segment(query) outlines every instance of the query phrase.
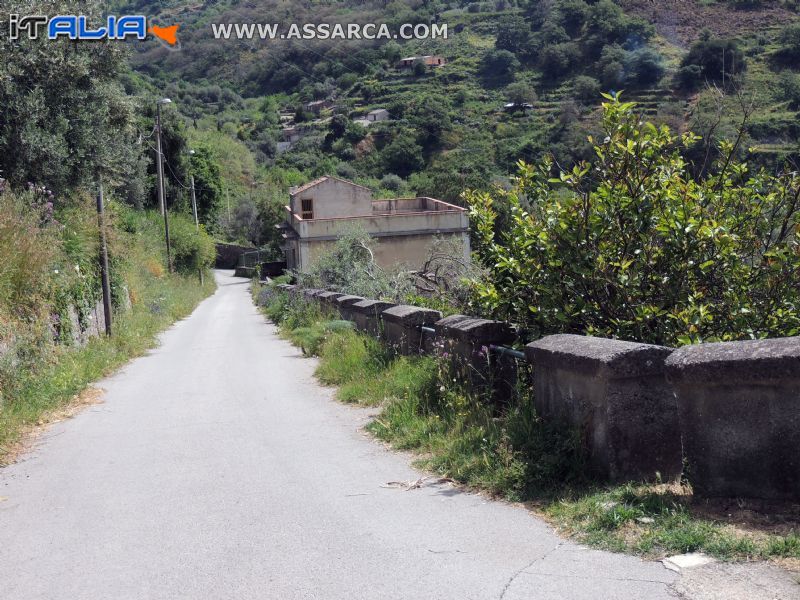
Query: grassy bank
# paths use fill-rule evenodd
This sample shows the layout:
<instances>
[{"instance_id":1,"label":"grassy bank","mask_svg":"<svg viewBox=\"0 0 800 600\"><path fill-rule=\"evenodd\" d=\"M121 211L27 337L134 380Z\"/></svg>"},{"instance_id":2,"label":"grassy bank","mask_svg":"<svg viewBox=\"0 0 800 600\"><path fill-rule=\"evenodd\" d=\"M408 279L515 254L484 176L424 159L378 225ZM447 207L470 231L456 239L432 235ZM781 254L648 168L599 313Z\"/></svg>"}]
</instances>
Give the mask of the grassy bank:
<instances>
[{"instance_id":1,"label":"grassy bank","mask_svg":"<svg viewBox=\"0 0 800 600\"><path fill-rule=\"evenodd\" d=\"M91 311L100 296L97 268L97 222L90 203L77 200L51 219L30 208L31 198L0 195L0 230L6 243L0 243L0 260L5 268L0 271L0 464L11 459L24 432L48 420L54 412L70 405L78 394L90 384L155 345L158 333L187 314L214 289L213 277L207 275L204 286L199 285L197 268L207 269L213 244L176 217L176 273L166 273L160 216L113 205L109 209L108 231L114 316L112 337L91 337L83 346L76 341L76 324L80 330L91 320ZM69 306L75 311L76 319L69 319Z\"/></svg>"},{"instance_id":2,"label":"grassy bank","mask_svg":"<svg viewBox=\"0 0 800 600\"><path fill-rule=\"evenodd\" d=\"M461 389L447 362L430 356L394 357L376 340L365 337L316 308L265 287L255 298L270 318L279 325L283 336L320 358L316 374L322 383L338 386L337 397L343 402L382 407L379 416L367 427L372 434L397 448L417 452L416 466L502 498L522 502L556 526L561 532L593 546L651 557L701 551L726 560L787 559L789 564L800 566L800 509L796 506L755 505L736 500L707 503L693 499L690 488L676 483L605 486L591 480L585 473L583 458L574 435L549 427L536 416L524 385L510 405L500 411Z\"/></svg>"}]
</instances>

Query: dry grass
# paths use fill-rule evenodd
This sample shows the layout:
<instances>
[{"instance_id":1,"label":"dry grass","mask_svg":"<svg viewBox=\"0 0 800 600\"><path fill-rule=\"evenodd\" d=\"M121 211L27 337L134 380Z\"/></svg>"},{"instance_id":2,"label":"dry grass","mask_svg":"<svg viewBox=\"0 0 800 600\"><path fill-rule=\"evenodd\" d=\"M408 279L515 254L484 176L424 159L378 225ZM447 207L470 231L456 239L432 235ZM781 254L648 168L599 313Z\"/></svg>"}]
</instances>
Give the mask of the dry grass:
<instances>
[{"instance_id":1,"label":"dry grass","mask_svg":"<svg viewBox=\"0 0 800 600\"><path fill-rule=\"evenodd\" d=\"M39 437L52 425L72 418L90 406L103 403L105 390L95 387L89 387L76 394L69 402L54 409L44 412L35 423L26 425L17 438L0 456L0 466L5 466L17 462L21 456L31 449Z\"/></svg>"}]
</instances>

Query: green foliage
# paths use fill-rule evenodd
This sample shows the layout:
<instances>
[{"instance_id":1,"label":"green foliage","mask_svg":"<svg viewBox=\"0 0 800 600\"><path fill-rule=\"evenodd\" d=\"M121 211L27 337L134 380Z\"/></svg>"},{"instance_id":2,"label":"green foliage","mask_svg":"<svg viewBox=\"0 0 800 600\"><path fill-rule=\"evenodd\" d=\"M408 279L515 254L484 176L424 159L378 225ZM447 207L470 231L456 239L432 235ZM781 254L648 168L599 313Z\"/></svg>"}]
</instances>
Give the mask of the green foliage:
<instances>
[{"instance_id":1,"label":"green foliage","mask_svg":"<svg viewBox=\"0 0 800 600\"><path fill-rule=\"evenodd\" d=\"M800 59L800 24L794 22L781 30L778 39L780 46L775 54L775 58L783 64L796 68Z\"/></svg>"},{"instance_id":2,"label":"green foliage","mask_svg":"<svg viewBox=\"0 0 800 600\"><path fill-rule=\"evenodd\" d=\"M223 190L221 172L219 164L215 159L213 150L205 144L198 144L193 149L193 153L190 158L190 173L194 178L198 220L208 228L212 228L216 223L217 218L223 199Z\"/></svg>"},{"instance_id":3,"label":"green foliage","mask_svg":"<svg viewBox=\"0 0 800 600\"><path fill-rule=\"evenodd\" d=\"M579 76L574 79L573 88L574 97L584 103L594 102L600 93L600 84L598 80L592 77L586 76Z\"/></svg>"},{"instance_id":4,"label":"green foliage","mask_svg":"<svg viewBox=\"0 0 800 600\"><path fill-rule=\"evenodd\" d=\"M510 80L513 76L520 68L520 64L515 55L507 50L491 50L484 55L481 64L481 73L488 81L504 82Z\"/></svg>"},{"instance_id":5,"label":"green foliage","mask_svg":"<svg viewBox=\"0 0 800 600\"><path fill-rule=\"evenodd\" d=\"M422 148L410 133L403 132L394 139L382 152L383 163L387 172L394 173L402 177L406 177L414 172L423 168L425 163Z\"/></svg>"},{"instance_id":6,"label":"green foliage","mask_svg":"<svg viewBox=\"0 0 800 600\"><path fill-rule=\"evenodd\" d=\"M507 16L497 22L497 35L495 43L495 48L499 50L504 50L512 53L518 56L526 52L529 46L531 33L530 25L520 18L516 16Z\"/></svg>"},{"instance_id":7,"label":"green foliage","mask_svg":"<svg viewBox=\"0 0 800 600\"><path fill-rule=\"evenodd\" d=\"M733 76L743 72L746 67L745 55L735 40L709 37L704 36L694 43L681 62L681 69L679 73L679 83L685 87L690 88L695 87L704 81L720 81L724 79L730 80Z\"/></svg>"},{"instance_id":8,"label":"green foliage","mask_svg":"<svg viewBox=\"0 0 800 600\"><path fill-rule=\"evenodd\" d=\"M178 214L171 214L169 218L170 237L173 265L178 272L186 274L195 273L199 270L206 270L213 267L216 255L215 241L205 232L203 225L198 230L191 218Z\"/></svg>"},{"instance_id":9,"label":"green foliage","mask_svg":"<svg viewBox=\"0 0 800 600\"><path fill-rule=\"evenodd\" d=\"M396 299L403 295L408 286L408 282L399 276L387 273L375 263L371 248L372 240L363 229L355 228L342 234L330 251L323 254L314 262L308 271L298 274L298 282L305 287L320 288L377 299Z\"/></svg>"},{"instance_id":10,"label":"green foliage","mask_svg":"<svg viewBox=\"0 0 800 600\"><path fill-rule=\"evenodd\" d=\"M139 149L135 142L134 105L119 84L119 75L125 68L125 45L116 43L77 44L63 38L52 41L41 35L35 41L22 36L16 41L3 34L0 38L0 100L4 112L0 123L0 169L2 176L17 187L32 182L44 185L60 194L77 187L91 184L102 174L107 184L123 190L139 176ZM4 3L4 13L37 14L83 14L95 19L101 14L101 3L94 0L76 2L22 2L14 0Z\"/></svg>"},{"instance_id":11,"label":"green foliage","mask_svg":"<svg viewBox=\"0 0 800 600\"><path fill-rule=\"evenodd\" d=\"M52 276L53 263L58 252L59 238L56 226L48 221L44 207L38 202L34 192L20 195L0 192L0 320L14 317L24 319L40 316L43 302L51 297L53 283Z\"/></svg>"},{"instance_id":12,"label":"green foliage","mask_svg":"<svg viewBox=\"0 0 800 600\"><path fill-rule=\"evenodd\" d=\"M631 104L606 95L603 120L604 140L595 142L594 160L552 177L550 160L537 167L521 164L515 187L509 193L470 193L471 219L478 235L477 255L492 275L479 285L479 300L484 309L499 318L514 321L533 336L559 332L574 332L670 345L708 341L795 335L800 331L800 289L794 284L800 272L800 249L796 232L800 223L800 179L795 172L774 177L763 170L753 172L733 158L737 147L723 143L723 159L701 181L692 178L678 148L694 144L698 138L688 133L678 139L666 128L642 122ZM509 202L512 218L506 231L496 232L497 203Z\"/></svg>"},{"instance_id":13,"label":"green foliage","mask_svg":"<svg viewBox=\"0 0 800 600\"><path fill-rule=\"evenodd\" d=\"M510 85L506 88L506 96L510 102L519 105L536 102L537 97L536 93L532 86L523 82L517 82Z\"/></svg>"},{"instance_id":14,"label":"green foliage","mask_svg":"<svg viewBox=\"0 0 800 600\"><path fill-rule=\"evenodd\" d=\"M795 73L787 70L781 73L778 80L778 91L782 100L788 101L789 107L795 110L800 109L800 74Z\"/></svg>"}]
</instances>

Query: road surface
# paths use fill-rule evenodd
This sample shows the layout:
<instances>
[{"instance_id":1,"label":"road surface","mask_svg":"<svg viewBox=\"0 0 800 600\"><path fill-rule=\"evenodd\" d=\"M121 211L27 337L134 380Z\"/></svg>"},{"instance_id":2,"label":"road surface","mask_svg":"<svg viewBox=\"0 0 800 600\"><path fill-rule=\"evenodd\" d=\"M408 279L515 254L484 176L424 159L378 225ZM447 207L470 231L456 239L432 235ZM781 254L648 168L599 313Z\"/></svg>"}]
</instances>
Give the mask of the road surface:
<instances>
[{"instance_id":1,"label":"road surface","mask_svg":"<svg viewBox=\"0 0 800 600\"><path fill-rule=\"evenodd\" d=\"M423 475L409 467L410 457L391 452L362 433L369 412L335 403L332 391L317 384L312 375L316 363L282 340L251 304L247 282L218 272L219 290L189 317L163 334L161 346L97 385L106 390L104 402L50 428L22 460L0 472L0 599L227 599L231 598L348 600L361 599L505 599L663 599L679 597L672 585L678 576L658 563L587 549L559 537L524 509L440 484L407 491L386 485L394 481L414 481Z\"/></svg>"}]
</instances>

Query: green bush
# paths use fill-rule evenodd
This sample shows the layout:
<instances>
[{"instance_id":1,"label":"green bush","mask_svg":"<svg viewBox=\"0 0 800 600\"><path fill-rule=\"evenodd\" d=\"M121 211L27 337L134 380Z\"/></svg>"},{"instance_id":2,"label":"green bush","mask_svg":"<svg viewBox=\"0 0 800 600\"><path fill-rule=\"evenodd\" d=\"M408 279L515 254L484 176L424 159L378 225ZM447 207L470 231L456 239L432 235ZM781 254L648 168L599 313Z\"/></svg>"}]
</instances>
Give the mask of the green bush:
<instances>
[{"instance_id":1,"label":"green bush","mask_svg":"<svg viewBox=\"0 0 800 600\"><path fill-rule=\"evenodd\" d=\"M743 72L746 66L744 53L735 40L704 36L694 43L682 61L679 76L679 83L685 87L690 88L694 87L706 80L711 81L729 80L733 76Z\"/></svg>"},{"instance_id":2,"label":"green bush","mask_svg":"<svg viewBox=\"0 0 800 600\"><path fill-rule=\"evenodd\" d=\"M213 239L205 231L202 225L198 231L192 219L183 215L171 214L169 218L170 237L173 267L179 272L184 273L195 272L199 269L204 270L211 268L215 262L216 251Z\"/></svg>"},{"instance_id":3,"label":"green bush","mask_svg":"<svg viewBox=\"0 0 800 600\"><path fill-rule=\"evenodd\" d=\"M796 68L800 59L800 24L794 23L781 30L778 39L780 46L776 53L776 59L782 63Z\"/></svg>"},{"instance_id":4,"label":"green bush","mask_svg":"<svg viewBox=\"0 0 800 600\"><path fill-rule=\"evenodd\" d=\"M599 95L601 90L599 81L592 77L586 76L579 76L574 79L573 86L573 92L575 97L583 103L595 102Z\"/></svg>"},{"instance_id":5,"label":"green bush","mask_svg":"<svg viewBox=\"0 0 800 600\"><path fill-rule=\"evenodd\" d=\"M800 108L800 74L789 71L786 71L780 74L778 81L778 89L782 100L788 101L790 109L796 109Z\"/></svg>"},{"instance_id":6,"label":"green bush","mask_svg":"<svg viewBox=\"0 0 800 600\"><path fill-rule=\"evenodd\" d=\"M581 333L670 345L709 341L797 335L800 331L800 245L796 234L800 225L800 176L795 172L775 176L763 171L752 172L734 159L737 149L732 143L721 143L722 160L701 180L693 180L679 147L694 145L699 138L688 132L678 139L669 129L642 122L633 105L606 94L603 119L604 139L595 141L594 160L552 177L550 160L538 166L522 165L515 188L507 193L467 193L472 222L477 232L477 252L491 275L478 285L478 302L494 316L515 322L535 336L559 332ZM508 202L511 208L510 225L497 234L495 203Z\"/></svg>"}]
</instances>

